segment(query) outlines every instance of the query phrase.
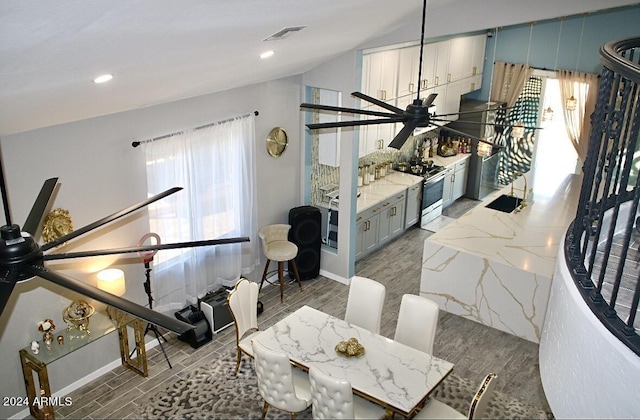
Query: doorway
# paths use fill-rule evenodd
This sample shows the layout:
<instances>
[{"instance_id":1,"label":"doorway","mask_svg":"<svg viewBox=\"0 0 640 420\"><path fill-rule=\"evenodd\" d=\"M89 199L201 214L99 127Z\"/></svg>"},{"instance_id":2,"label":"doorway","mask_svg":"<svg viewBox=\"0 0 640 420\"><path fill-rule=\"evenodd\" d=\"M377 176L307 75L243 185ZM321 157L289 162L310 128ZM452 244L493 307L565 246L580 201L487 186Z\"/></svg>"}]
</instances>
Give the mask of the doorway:
<instances>
[{"instance_id":1,"label":"doorway","mask_svg":"<svg viewBox=\"0 0 640 420\"><path fill-rule=\"evenodd\" d=\"M580 169L580 164L577 153L567 133L563 111L564 105L561 99L559 80L555 76L555 72L546 72L543 78L542 101L541 114L539 120L543 129L537 132L537 138L535 143L534 162L536 169L536 189L544 189L547 185L550 189L558 185L557 179L564 179L567 175L577 173ZM545 117L545 111L550 108L553 112L552 118Z\"/></svg>"}]
</instances>

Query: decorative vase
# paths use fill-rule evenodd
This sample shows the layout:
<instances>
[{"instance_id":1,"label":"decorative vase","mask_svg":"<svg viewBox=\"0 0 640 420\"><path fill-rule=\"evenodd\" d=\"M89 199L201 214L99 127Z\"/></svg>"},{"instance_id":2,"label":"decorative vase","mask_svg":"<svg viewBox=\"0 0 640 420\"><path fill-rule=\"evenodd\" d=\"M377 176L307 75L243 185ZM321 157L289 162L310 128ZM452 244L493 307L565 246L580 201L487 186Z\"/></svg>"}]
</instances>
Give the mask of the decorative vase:
<instances>
[{"instance_id":1,"label":"decorative vase","mask_svg":"<svg viewBox=\"0 0 640 420\"><path fill-rule=\"evenodd\" d=\"M54 334L50 331L47 331L43 333L43 341L48 349L51 349L51 345L54 338Z\"/></svg>"}]
</instances>

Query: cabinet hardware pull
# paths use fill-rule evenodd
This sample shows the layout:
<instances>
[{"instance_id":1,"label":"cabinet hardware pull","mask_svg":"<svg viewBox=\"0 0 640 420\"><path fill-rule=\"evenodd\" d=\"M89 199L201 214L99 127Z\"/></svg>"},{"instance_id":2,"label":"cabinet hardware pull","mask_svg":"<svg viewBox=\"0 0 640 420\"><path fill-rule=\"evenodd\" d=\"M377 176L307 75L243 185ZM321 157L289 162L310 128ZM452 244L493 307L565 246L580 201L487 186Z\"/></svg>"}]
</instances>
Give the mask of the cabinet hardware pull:
<instances>
[{"instance_id":1,"label":"cabinet hardware pull","mask_svg":"<svg viewBox=\"0 0 640 420\"><path fill-rule=\"evenodd\" d=\"M451 79L452 77L450 73L447 75L447 82L451 82Z\"/></svg>"},{"instance_id":2,"label":"cabinet hardware pull","mask_svg":"<svg viewBox=\"0 0 640 420\"><path fill-rule=\"evenodd\" d=\"M383 203L383 207L385 207L389 205L391 203L388 202L384 204Z\"/></svg>"},{"instance_id":3,"label":"cabinet hardware pull","mask_svg":"<svg viewBox=\"0 0 640 420\"><path fill-rule=\"evenodd\" d=\"M439 76L436 76L435 79L435 84L436 86L439 85Z\"/></svg>"},{"instance_id":4,"label":"cabinet hardware pull","mask_svg":"<svg viewBox=\"0 0 640 420\"><path fill-rule=\"evenodd\" d=\"M477 67L475 66L473 66L472 71L472 75L474 75L475 76L477 72Z\"/></svg>"},{"instance_id":5,"label":"cabinet hardware pull","mask_svg":"<svg viewBox=\"0 0 640 420\"><path fill-rule=\"evenodd\" d=\"M362 218L363 217L358 217L356 221L357 222L361 220Z\"/></svg>"},{"instance_id":6,"label":"cabinet hardware pull","mask_svg":"<svg viewBox=\"0 0 640 420\"><path fill-rule=\"evenodd\" d=\"M471 87L470 87L472 91L475 90L475 84L473 81L471 84Z\"/></svg>"},{"instance_id":7,"label":"cabinet hardware pull","mask_svg":"<svg viewBox=\"0 0 640 420\"><path fill-rule=\"evenodd\" d=\"M413 94L414 90L414 85L413 83L409 83L408 89L409 87L409 92L412 92Z\"/></svg>"}]
</instances>

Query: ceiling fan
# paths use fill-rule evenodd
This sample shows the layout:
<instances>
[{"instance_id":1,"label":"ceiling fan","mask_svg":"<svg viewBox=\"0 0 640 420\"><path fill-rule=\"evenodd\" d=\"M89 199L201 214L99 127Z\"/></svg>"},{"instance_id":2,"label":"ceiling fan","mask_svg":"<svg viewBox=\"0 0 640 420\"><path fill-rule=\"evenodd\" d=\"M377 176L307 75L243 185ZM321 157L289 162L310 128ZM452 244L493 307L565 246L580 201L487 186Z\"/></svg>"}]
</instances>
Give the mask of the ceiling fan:
<instances>
[{"instance_id":1,"label":"ceiling fan","mask_svg":"<svg viewBox=\"0 0 640 420\"><path fill-rule=\"evenodd\" d=\"M428 110L438 95L433 93L423 100L420 96L419 88L415 99L403 110L393 105L359 92L352 92L351 95L380 107L390 112L340 107L309 103L302 103L300 107L306 109L346 113L381 117L382 118L305 124L310 130L334 128L350 127L379 124L403 123L404 127L400 130L389 144L391 148L400 149L417 128L425 128L430 126L439 127L444 127L449 131L500 148L504 146L469 134L444 125L453 121L452 116L479 112L477 111L462 112L447 114L431 114ZM427 0L423 0L422 25L419 62L418 81L418 87L422 78L422 68ZM499 122L495 123L467 121L459 121L468 124L479 124L495 126L496 133L502 134L509 125ZM539 129L539 127L528 127L521 124L517 124L526 129ZM504 111L514 107L503 107Z\"/></svg>"},{"instance_id":2,"label":"ceiling fan","mask_svg":"<svg viewBox=\"0 0 640 420\"><path fill-rule=\"evenodd\" d=\"M111 306L178 334L184 334L193 330L194 326L178 320L104 291L96 287L49 269L45 265L45 261L54 260L142 252L171 249L229 244L249 241L249 237L240 237L132 247L69 253L54 253L44 254L44 252L122 217L181 190L181 187L174 187L139 203L117 212L40 246L33 237L41 221L57 183L57 178L52 178L45 181L22 228L11 221L8 197L0 151L0 188L6 221L6 225L0 227L0 314L4 310L16 283L28 280L37 276Z\"/></svg>"}]
</instances>

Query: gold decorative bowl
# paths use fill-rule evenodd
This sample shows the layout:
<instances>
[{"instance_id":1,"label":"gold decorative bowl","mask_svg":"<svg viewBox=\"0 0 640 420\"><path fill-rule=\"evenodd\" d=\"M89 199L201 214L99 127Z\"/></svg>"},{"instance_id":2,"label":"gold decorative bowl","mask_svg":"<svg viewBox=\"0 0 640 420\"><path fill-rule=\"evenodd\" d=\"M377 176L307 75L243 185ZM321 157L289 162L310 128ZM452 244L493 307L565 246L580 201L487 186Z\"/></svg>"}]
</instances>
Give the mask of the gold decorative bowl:
<instances>
[{"instance_id":1,"label":"gold decorative bowl","mask_svg":"<svg viewBox=\"0 0 640 420\"><path fill-rule=\"evenodd\" d=\"M349 358L354 357L359 357L365 354L365 348L360 344L356 338L352 337L347 341L341 341L336 345L335 350L339 355Z\"/></svg>"},{"instance_id":2,"label":"gold decorative bowl","mask_svg":"<svg viewBox=\"0 0 640 420\"><path fill-rule=\"evenodd\" d=\"M90 319L95 312L95 308L87 302L83 300L75 300L62 312L64 322L67 324L67 329L68 331L74 328L80 331L86 331L90 335L91 333L88 328Z\"/></svg>"}]
</instances>

